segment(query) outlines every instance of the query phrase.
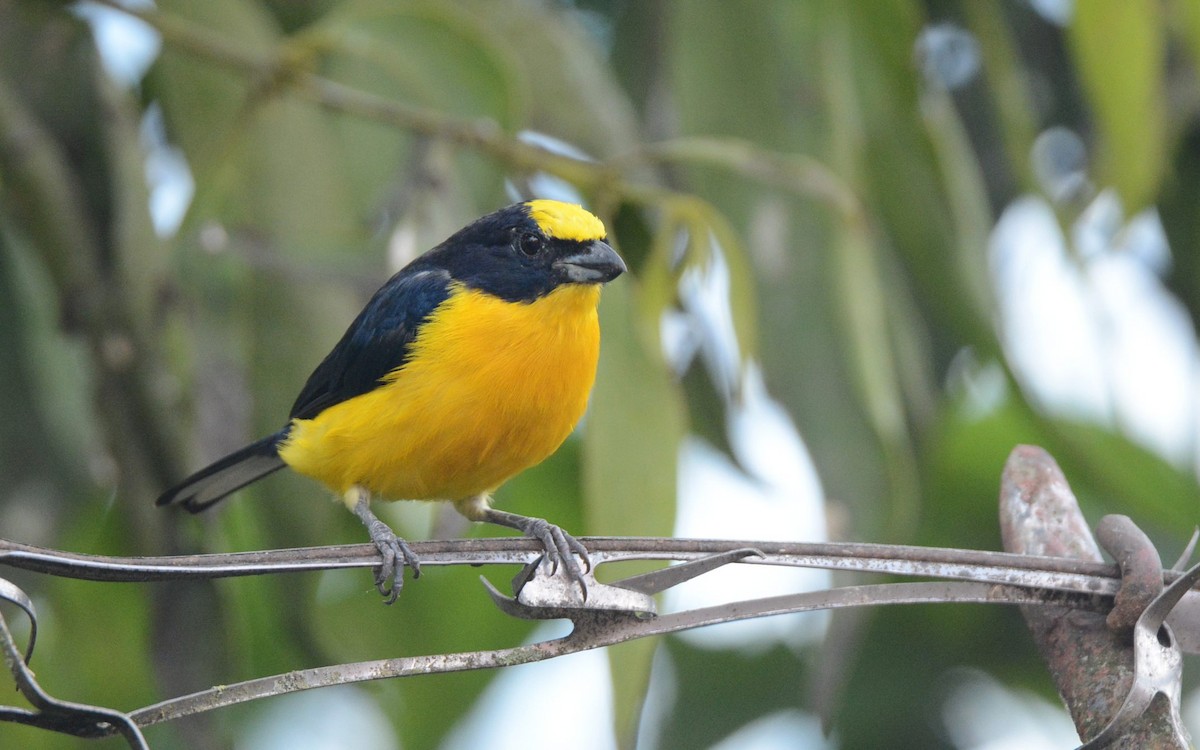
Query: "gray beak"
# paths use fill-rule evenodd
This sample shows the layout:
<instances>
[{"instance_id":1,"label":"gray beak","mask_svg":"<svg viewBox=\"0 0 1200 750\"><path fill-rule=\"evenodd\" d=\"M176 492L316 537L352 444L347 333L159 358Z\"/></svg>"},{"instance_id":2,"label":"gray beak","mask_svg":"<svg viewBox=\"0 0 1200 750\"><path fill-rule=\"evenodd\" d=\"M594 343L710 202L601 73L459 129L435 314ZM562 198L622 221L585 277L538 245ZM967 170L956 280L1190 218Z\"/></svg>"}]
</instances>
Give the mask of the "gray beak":
<instances>
[{"instance_id":1,"label":"gray beak","mask_svg":"<svg viewBox=\"0 0 1200 750\"><path fill-rule=\"evenodd\" d=\"M612 280L627 270L625 263L617 253L605 242L597 240L591 243L581 251L555 260L552 265L569 281L575 283L604 283Z\"/></svg>"}]
</instances>

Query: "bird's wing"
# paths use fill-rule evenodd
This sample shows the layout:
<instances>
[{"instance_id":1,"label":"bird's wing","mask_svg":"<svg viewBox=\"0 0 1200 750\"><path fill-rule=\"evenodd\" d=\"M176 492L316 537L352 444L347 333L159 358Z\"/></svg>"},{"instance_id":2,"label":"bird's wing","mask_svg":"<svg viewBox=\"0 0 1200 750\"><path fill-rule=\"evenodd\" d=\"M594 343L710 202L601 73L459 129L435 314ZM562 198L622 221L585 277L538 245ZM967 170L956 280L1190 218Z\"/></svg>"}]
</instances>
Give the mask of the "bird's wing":
<instances>
[{"instance_id":1,"label":"bird's wing","mask_svg":"<svg viewBox=\"0 0 1200 750\"><path fill-rule=\"evenodd\" d=\"M329 407L374 389L385 376L405 363L420 326L450 294L451 277L448 272L438 269L414 269L410 266L394 276L374 295L337 344L313 372L291 408L290 418L310 419Z\"/></svg>"}]
</instances>

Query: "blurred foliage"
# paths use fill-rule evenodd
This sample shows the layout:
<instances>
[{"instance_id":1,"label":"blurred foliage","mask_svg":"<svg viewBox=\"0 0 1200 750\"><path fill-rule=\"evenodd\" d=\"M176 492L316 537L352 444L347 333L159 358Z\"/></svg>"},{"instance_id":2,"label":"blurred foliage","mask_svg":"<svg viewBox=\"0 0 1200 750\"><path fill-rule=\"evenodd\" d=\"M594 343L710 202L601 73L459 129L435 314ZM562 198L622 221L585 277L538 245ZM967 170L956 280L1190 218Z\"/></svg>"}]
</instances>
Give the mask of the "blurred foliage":
<instances>
[{"instance_id":1,"label":"blurred foliage","mask_svg":"<svg viewBox=\"0 0 1200 750\"><path fill-rule=\"evenodd\" d=\"M425 248L549 174L573 184L603 217L634 272L609 290L601 307L606 338L591 415L562 452L501 490L502 505L552 518L578 534L670 534L673 522L677 447L690 430L724 447L726 390L697 366L680 379L663 358L658 321L677 300L679 276L721 254L730 269L732 313L742 356L761 362L769 389L792 413L821 473L837 538L997 548L996 494L1002 461L1016 443L1040 443L1058 458L1091 516L1125 511L1161 538L1168 559L1200 511L1195 465L1173 465L1111 428L1056 417L1023 391L1003 360L986 252L994 219L1016 196L1040 193L1030 156L1036 134L1053 125L1073 129L1087 142L1095 185L1116 188L1128 212L1158 205L1175 257L1165 281L1195 318L1200 312L1200 13L1194 0L1080 1L1064 26L1020 2L882 1L516 0L160 0L147 19L162 37L162 52L132 91L106 76L85 22L62 2L0 0L0 473L0 534L27 542L108 555L223 550L363 541L360 524L309 483L280 475L200 519L154 511L150 501L170 481L279 425L299 385L372 291L411 250ZM203 687L316 664L513 645L531 630L492 609L471 572L434 570L385 610L361 571L190 586L118 587L13 576L36 596L45 626L35 666L46 687L66 698L128 708ZM974 666L1052 697L1052 688L1015 613L987 608L893 608L835 622L837 649L710 652L668 639L676 697L654 721L662 748L703 747L776 708L826 706L837 743L846 747L949 747L937 716L949 669ZM368 687L406 748L436 748L495 675L475 672ZM156 120L187 161L196 189L178 232L153 233L144 168ZM616 736L632 747L657 643L613 650ZM224 748L260 711L255 705L151 731L155 747ZM943 85L919 40L940 23L971 33L981 67L963 83ZM466 530L426 506L385 508L401 532L414 537ZM963 358L1000 376L1002 396L982 413L959 377ZM62 738L0 724L0 746L61 747ZM585 151L595 162L564 159L517 139L531 130ZM359 101L312 85L312 75L379 98ZM1056 205L1065 227L1079 207Z\"/></svg>"}]
</instances>

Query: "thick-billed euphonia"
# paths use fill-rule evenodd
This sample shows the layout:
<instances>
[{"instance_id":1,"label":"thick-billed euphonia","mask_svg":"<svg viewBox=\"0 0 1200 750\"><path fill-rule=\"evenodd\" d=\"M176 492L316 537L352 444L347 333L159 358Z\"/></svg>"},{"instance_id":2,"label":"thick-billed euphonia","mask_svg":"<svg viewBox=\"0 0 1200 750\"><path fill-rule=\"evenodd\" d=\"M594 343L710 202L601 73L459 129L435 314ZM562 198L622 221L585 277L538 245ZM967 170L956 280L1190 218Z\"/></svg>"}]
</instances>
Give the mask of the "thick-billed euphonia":
<instances>
[{"instance_id":1,"label":"thick-billed euphonia","mask_svg":"<svg viewBox=\"0 0 1200 750\"><path fill-rule=\"evenodd\" d=\"M180 503L191 512L199 512L242 487L285 466L327 485L361 519L382 556L375 583L390 603L403 583L403 563L419 574L419 561L408 545L370 511L370 499L449 500L467 519L509 526L541 541L551 564L562 563L575 580L583 580L573 553L590 565L585 547L555 524L490 508L490 496L505 480L545 459L561 445L585 411L596 370L599 350L598 302L601 286L626 271L624 262L608 244L603 222L577 205L549 200L535 200L509 206L479 219L405 266L380 288L305 383L282 429L212 464L160 495L158 505Z\"/></svg>"}]
</instances>

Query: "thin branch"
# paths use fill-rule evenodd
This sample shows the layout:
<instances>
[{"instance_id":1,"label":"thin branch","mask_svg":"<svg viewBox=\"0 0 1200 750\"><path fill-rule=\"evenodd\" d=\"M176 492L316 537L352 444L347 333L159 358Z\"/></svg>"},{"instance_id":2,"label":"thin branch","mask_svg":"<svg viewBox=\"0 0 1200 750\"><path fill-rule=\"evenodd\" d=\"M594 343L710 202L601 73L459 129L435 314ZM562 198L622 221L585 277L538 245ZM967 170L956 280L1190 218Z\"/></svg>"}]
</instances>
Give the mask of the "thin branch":
<instances>
[{"instance_id":1,"label":"thin branch","mask_svg":"<svg viewBox=\"0 0 1200 750\"><path fill-rule=\"evenodd\" d=\"M480 152L515 170L545 172L604 196L614 194L628 201L642 204L678 206L699 200L695 196L624 177L653 163L684 162L719 166L767 185L823 201L857 223L865 212L855 193L834 171L813 157L769 151L742 139L709 137L674 139L647 145L607 162L575 157L534 145L504 132L494 120L483 118L457 118L353 88L311 72L314 51L300 44L285 43L267 52L246 48L207 28L160 11L131 9L116 0L95 1L139 19L161 34L165 46L190 53L259 82L261 91L289 91L328 109L380 122L416 134L436 138Z\"/></svg>"},{"instance_id":2,"label":"thin branch","mask_svg":"<svg viewBox=\"0 0 1200 750\"><path fill-rule=\"evenodd\" d=\"M812 156L770 151L748 140L729 137L694 136L676 138L649 144L633 154L614 161L614 165L626 168L642 168L646 162L699 164L723 168L762 184L818 199L836 209L844 219L856 223L865 221L866 210L852 189L827 165Z\"/></svg>"},{"instance_id":3,"label":"thin branch","mask_svg":"<svg viewBox=\"0 0 1200 750\"><path fill-rule=\"evenodd\" d=\"M515 169L540 170L563 178L581 187L598 189L619 179L616 173L601 163L546 150L506 134L492 119L451 117L436 111L412 106L338 83L309 71L312 52L286 43L266 52L245 48L202 26L160 11L131 9L114 0L96 0L102 4L143 21L161 35L165 46L189 53L261 82L275 82L276 86L263 86L264 90L288 90L327 108L381 122L417 134L441 139L481 152ZM621 190L635 199L668 196L673 193L658 188L624 185Z\"/></svg>"}]
</instances>

